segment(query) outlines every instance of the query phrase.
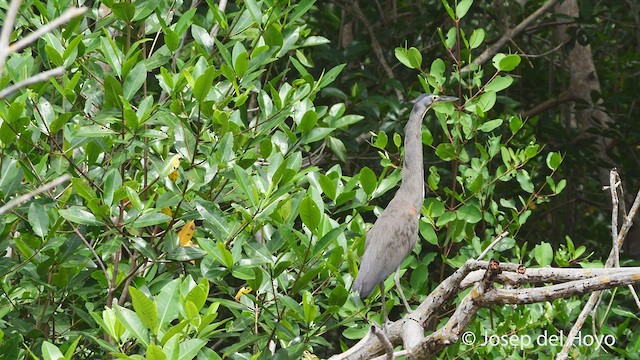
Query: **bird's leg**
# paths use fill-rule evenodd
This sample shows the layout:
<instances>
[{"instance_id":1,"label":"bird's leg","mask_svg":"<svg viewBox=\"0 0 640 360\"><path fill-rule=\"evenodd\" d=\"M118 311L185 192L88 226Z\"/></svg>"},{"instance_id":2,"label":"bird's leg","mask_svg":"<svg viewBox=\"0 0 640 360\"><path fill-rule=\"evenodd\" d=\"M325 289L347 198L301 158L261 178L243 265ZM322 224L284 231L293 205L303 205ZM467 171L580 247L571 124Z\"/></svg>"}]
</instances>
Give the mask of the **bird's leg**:
<instances>
[{"instance_id":1,"label":"bird's leg","mask_svg":"<svg viewBox=\"0 0 640 360\"><path fill-rule=\"evenodd\" d=\"M382 303L383 321L382 328L383 326L383 331L387 332L386 331L386 327L389 321L387 312L386 308L386 304L384 282L381 282L379 286L380 286L381 299Z\"/></svg>"},{"instance_id":2,"label":"bird's leg","mask_svg":"<svg viewBox=\"0 0 640 360\"><path fill-rule=\"evenodd\" d=\"M400 294L405 307L406 307L408 313L409 313L413 312L409 305L403 292L400 282L400 270L399 267L395 274L394 279L395 284Z\"/></svg>"}]
</instances>

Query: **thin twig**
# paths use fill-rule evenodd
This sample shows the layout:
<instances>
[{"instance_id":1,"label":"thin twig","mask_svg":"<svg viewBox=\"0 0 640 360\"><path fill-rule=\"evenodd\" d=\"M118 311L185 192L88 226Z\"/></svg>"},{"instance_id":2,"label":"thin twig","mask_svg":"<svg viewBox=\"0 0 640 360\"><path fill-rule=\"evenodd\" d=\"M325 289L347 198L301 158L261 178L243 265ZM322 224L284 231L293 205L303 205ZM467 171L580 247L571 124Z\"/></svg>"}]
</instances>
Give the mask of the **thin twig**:
<instances>
[{"instance_id":1,"label":"thin twig","mask_svg":"<svg viewBox=\"0 0 640 360\"><path fill-rule=\"evenodd\" d=\"M4 25L0 34L0 74L2 74L4 67L6 59L10 53L9 46L10 39L13 29L13 25L15 21L21 2L21 0L12 0L8 10L4 21Z\"/></svg>"},{"instance_id":2,"label":"thin twig","mask_svg":"<svg viewBox=\"0 0 640 360\"><path fill-rule=\"evenodd\" d=\"M65 174L46 184L45 184L31 192L22 195L8 202L0 208L0 215L1 215L10 210L29 200L37 195L41 193L49 190L67 181L71 178L71 175Z\"/></svg>"},{"instance_id":3,"label":"thin twig","mask_svg":"<svg viewBox=\"0 0 640 360\"><path fill-rule=\"evenodd\" d=\"M488 61L491 58L507 44L512 39L523 31L534 21L548 11L561 0L550 0L529 16L515 27L507 31L498 41L488 48L481 54L473 60L471 64L481 65ZM465 72L469 71L470 67L468 64L460 72Z\"/></svg>"},{"instance_id":4,"label":"thin twig","mask_svg":"<svg viewBox=\"0 0 640 360\"><path fill-rule=\"evenodd\" d=\"M14 52L19 51L43 36L45 34L57 27L84 13L88 9L85 7L74 8L76 7L67 10L57 18L39 28L35 32L30 33L23 38L17 41L9 46L9 51Z\"/></svg>"},{"instance_id":5,"label":"thin twig","mask_svg":"<svg viewBox=\"0 0 640 360\"><path fill-rule=\"evenodd\" d=\"M216 22L211 31L210 34L211 37L214 38L216 37L220 29L220 27L219 22ZM219 4L218 9L221 13L224 13L226 9L227 4L227 0L221 0Z\"/></svg>"},{"instance_id":6,"label":"thin twig","mask_svg":"<svg viewBox=\"0 0 640 360\"><path fill-rule=\"evenodd\" d=\"M579 315L569 333L562 349L555 358L558 360L563 360L567 359L569 351L576 336L584 324L585 320L595 307L600 297L601 291L594 291L590 296L587 303ZM633 219L640 206L640 191L639 191L629 212L625 217L623 224L613 241L613 247L605 264L605 267L612 267L616 262L616 255L622 245L627 234L633 223ZM611 182L610 187L614 189L617 187L615 179Z\"/></svg>"},{"instance_id":7,"label":"thin twig","mask_svg":"<svg viewBox=\"0 0 640 360\"><path fill-rule=\"evenodd\" d=\"M497 236L495 240L475 259L479 261L483 259L492 248L509 234L507 230Z\"/></svg>"},{"instance_id":8,"label":"thin twig","mask_svg":"<svg viewBox=\"0 0 640 360\"><path fill-rule=\"evenodd\" d=\"M38 82L45 81L52 77L63 75L65 71L64 65L53 69L49 70L39 73L6 88L0 91L0 100L10 95L14 92L21 88L26 87L30 85Z\"/></svg>"},{"instance_id":9,"label":"thin twig","mask_svg":"<svg viewBox=\"0 0 640 360\"><path fill-rule=\"evenodd\" d=\"M612 202L611 230L612 238L612 248L614 260L614 267L619 267L619 250L617 245L618 231L619 203L617 187L621 184L617 181L618 175L615 168L610 171L610 178L609 176L610 184L610 191Z\"/></svg>"}]
</instances>

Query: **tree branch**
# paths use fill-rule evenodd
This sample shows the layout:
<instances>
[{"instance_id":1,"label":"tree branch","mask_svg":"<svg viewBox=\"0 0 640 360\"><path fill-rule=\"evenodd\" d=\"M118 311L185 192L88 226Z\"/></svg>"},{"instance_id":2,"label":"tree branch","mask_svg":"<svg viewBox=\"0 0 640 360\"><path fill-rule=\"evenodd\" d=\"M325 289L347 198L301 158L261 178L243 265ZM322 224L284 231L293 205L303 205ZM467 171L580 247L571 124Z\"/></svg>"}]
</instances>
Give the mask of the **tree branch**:
<instances>
[{"instance_id":1,"label":"tree branch","mask_svg":"<svg viewBox=\"0 0 640 360\"><path fill-rule=\"evenodd\" d=\"M562 0L550 0L515 27L507 31L498 41L488 48L481 54L473 60L471 64L479 65L483 64L493 57L497 53L512 39L522 32L533 22L560 2ZM470 70L470 65L466 65L460 72L465 72Z\"/></svg>"}]
</instances>

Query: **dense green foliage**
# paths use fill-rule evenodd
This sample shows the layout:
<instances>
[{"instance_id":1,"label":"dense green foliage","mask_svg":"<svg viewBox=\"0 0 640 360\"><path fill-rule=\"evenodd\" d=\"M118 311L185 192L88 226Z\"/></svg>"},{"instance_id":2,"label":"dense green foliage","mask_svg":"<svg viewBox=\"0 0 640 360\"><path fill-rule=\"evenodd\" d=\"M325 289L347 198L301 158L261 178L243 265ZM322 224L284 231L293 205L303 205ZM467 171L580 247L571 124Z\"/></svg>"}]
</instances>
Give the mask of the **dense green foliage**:
<instances>
[{"instance_id":1,"label":"dense green foliage","mask_svg":"<svg viewBox=\"0 0 640 360\"><path fill-rule=\"evenodd\" d=\"M362 253L365 235L400 181L403 127L411 105L407 100L425 91L460 96L460 102L439 105L427 115L422 136L426 151L428 195L421 213L419 245L404 264L403 287L412 305L420 302L441 279L468 259L476 257L500 232L510 233L492 252L493 257L532 266L598 266L598 259L588 258L595 241L609 243L605 225L594 213L587 226L572 233L546 216L566 188L578 186L564 179L591 171L582 161L590 153L556 145L561 122L542 115L524 119L518 112L528 94L519 94L521 83L536 90L543 86L526 77L524 58L511 52L500 53L486 64L461 72L499 33L484 4L425 1L408 22L389 23L383 55L399 75L396 79L383 76L365 33L355 33L351 42L339 48L340 4L330 2L244 1L220 11L217 3L142 1L95 3L86 15L40 38L32 48L10 56L0 84L4 87L41 70L63 65L69 70L63 77L33 85L0 102L0 197L3 203L67 173L73 176L70 182L23 204L0 218L0 248L9 253L0 264L0 358L105 358L104 354L133 359L301 358L306 351L323 357L344 350L368 331L367 320L380 321L378 294L363 303L349 292ZM491 327L496 334L557 332L569 328L582 303L576 298L551 303L481 312L470 330L478 334ZM602 333L616 335L616 353L626 357L640 347L640 337L630 331L638 319L612 296L616 310L603 314ZM12 41L52 20L71 4L63 1L25 1ZM558 350L538 347L466 347L459 343L447 349L447 359L466 351L468 358L551 357ZM398 298L390 291L386 307L400 311ZM361 4L363 12L375 20L376 6ZM603 350L587 347L579 350L596 357ZM596 227L587 241L575 239Z\"/></svg>"}]
</instances>

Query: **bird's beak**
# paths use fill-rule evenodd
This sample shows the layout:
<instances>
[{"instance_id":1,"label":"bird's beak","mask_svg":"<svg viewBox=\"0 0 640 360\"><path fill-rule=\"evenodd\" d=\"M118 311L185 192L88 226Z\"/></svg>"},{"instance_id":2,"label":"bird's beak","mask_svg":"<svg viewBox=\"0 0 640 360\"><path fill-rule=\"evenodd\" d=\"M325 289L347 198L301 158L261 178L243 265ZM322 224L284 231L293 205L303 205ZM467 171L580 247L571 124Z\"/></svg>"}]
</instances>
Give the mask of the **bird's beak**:
<instances>
[{"instance_id":1,"label":"bird's beak","mask_svg":"<svg viewBox=\"0 0 640 360\"><path fill-rule=\"evenodd\" d=\"M457 97L449 96L439 96L436 102L448 102L457 101L458 99Z\"/></svg>"}]
</instances>

